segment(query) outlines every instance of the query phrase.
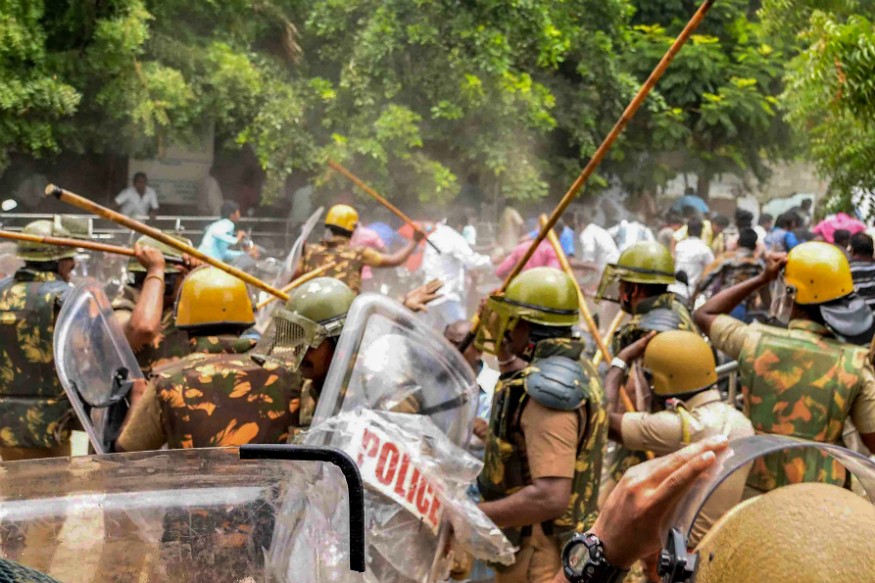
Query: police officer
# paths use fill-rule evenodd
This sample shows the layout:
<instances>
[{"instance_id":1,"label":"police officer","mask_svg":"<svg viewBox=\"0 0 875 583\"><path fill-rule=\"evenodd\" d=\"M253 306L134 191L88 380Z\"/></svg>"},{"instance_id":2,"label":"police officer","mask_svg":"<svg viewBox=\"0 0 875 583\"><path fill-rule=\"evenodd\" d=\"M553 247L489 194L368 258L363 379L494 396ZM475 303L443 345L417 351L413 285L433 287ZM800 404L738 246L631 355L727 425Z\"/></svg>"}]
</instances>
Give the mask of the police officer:
<instances>
[{"instance_id":1,"label":"police officer","mask_svg":"<svg viewBox=\"0 0 875 583\"><path fill-rule=\"evenodd\" d=\"M497 581L550 582L560 565L560 545L575 531L590 527L595 518L602 459L607 431L602 389L597 375L584 354L584 344L571 330L579 321L577 284L562 271L546 267L527 270L512 281L505 294L490 297L484 308L476 345L501 357L502 371L493 402L483 470L477 482L484 500L480 507L519 548L514 566L499 569Z\"/></svg>"},{"instance_id":2,"label":"police officer","mask_svg":"<svg viewBox=\"0 0 875 583\"><path fill-rule=\"evenodd\" d=\"M166 443L172 448L235 446L247 443L282 443L287 441L290 431L299 426L298 416L300 405L301 382L298 374L274 362L255 363L247 352L255 346L255 340L240 338L240 333L254 324L254 315L246 287L242 281L215 268L203 266L193 271L184 280L176 308L175 326L188 333L191 341L191 354L155 367L143 398L132 409L127 423L116 443L116 451L136 451L156 449Z\"/></svg>"},{"instance_id":3,"label":"police officer","mask_svg":"<svg viewBox=\"0 0 875 583\"><path fill-rule=\"evenodd\" d=\"M24 241L17 243L17 256L26 263L12 275L0 281L0 455L4 461L70 455L69 422L72 412L55 371L53 353L53 337L56 318L65 295L71 288L69 282L75 263L76 249ZM70 237L69 232L46 219L29 223L22 231L26 234L41 236Z\"/></svg>"},{"instance_id":4,"label":"police officer","mask_svg":"<svg viewBox=\"0 0 875 583\"><path fill-rule=\"evenodd\" d=\"M184 356L190 352L189 335L175 327L173 309L175 299L189 266L194 266L195 262L187 256L181 257L176 249L143 235L134 245L135 256L128 264L130 283L124 287L121 296L114 300L112 304L116 316L144 374L148 375L154 366L166 359ZM169 234L174 238L188 245L192 242L183 236ZM165 261L165 257L183 260L188 265Z\"/></svg>"},{"instance_id":5,"label":"police officer","mask_svg":"<svg viewBox=\"0 0 875 583\"><path fill-rule=\"evenodd\" d=\"M753 435L754 431L750 421L733 407L723 402L716 386L717 376L714 354L707 342L698 334L686 331L672 330L657 334L651 333L620 352L604 380L609 412L609 432L612 438L632 450L646 450L660 456L677 451L690 444L720 434L732 440ZM642 369L651 382L651 390L654 396L652 412L632 413L619 413L617 403L619 389L630 363L643 355ZM694 527L690 543L695 545L708 530L723 514L740 501L743 493L746 475L738 471L707 503Z\"/></svg>"},{"instance_id":6,"label":"police officer","mask_svg":"<svg viewBox=\"0 0 875 583\"><path fill-rule=\"evenodd\" d=\"M423 237L419 232L415 233L413 240L404 247L393 254L385 255L369 248L351 246L350 241L359 221L359 215L353 207L341 204L331 207L326 215L325 224L327 237L320 243L305 246L302 259L296 275L307 273L329 263L336 263L324 274L342 281L357 294L361 291L362 273L363 266L378 268L397 267L406 261Z\"/></svg>"},{"instance_id":7,"label":"police officer","mask_svg":"<svg viewBox=\"0 0 875 583\"><path fill-rule=\"evenodd\" d=\"M654 309L668 309L678 314L681 323L678 329L697 331L696 326L687 308L675 298L674 294L668 291L668 287L676 282L674 261L669 250L659 243L650 241L638 243L622 252L616 264L607 265L598 289L597 298L618 302L623 311L633 316L616 333L612 342L612 353L617 354L621 350L643 336L645 332L640 329L639 323L642 316Z\"/></svg>"},{"instance_id":8,"label":"police officer","mask_svg":"<svg viewBox=\"0 0 875 583\"><path fill-rule=\"evenodd\" d=\"M844 421L850 416L869 450L875 450L875 374L867 361L867 349L847 343L846 339L871 335L872 313L855 293L848 261L841 250L827 243L809 242L797 246L786 256L771 256L765 271L759 276L722 291L696 311L695 318L714 346L739 362L745 412L758 433L785 435L827 443L841 444ZM846 480L845 470L818 452L773 454L755 462L748 479L749 495L755 495L787 484L805 481L819 481L842 485ZM747 325L727 315L748 296L777 279L776 289L784 296L773 298L774 317L789 324L786 329L757 323Z\"/></svg>"}]
</instances>

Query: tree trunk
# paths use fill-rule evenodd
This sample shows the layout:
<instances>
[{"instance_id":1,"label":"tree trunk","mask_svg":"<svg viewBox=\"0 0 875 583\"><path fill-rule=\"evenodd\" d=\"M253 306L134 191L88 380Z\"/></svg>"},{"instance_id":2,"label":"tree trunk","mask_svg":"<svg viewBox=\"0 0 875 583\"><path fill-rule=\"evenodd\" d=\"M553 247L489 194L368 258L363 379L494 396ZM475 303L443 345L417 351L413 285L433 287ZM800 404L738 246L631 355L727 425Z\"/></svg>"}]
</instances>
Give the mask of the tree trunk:
<instances>
[{"instance_id":1,"label":"tree trunk","mask_svg":"<svg viewBox=\"0 0 875 583\"><path fill-rule=\"evenodd\" d=\"M710 187L711 177L700 173L697 177L697 195L706 201L709 200L709 193Z\"/></svg>"}]
</instances>

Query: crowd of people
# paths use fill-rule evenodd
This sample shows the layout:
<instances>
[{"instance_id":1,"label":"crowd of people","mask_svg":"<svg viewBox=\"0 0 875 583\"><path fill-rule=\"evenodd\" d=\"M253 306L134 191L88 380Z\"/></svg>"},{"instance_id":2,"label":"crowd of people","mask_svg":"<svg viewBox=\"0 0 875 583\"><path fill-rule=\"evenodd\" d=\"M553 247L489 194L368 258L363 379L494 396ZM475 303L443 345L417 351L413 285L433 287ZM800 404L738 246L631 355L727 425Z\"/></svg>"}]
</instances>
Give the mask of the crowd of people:
<instances>
[{"instance_id":1,"label":"crowd of people","mask_svg":"<svg viewBox=\"0 0 875 583\"><path fill-rule=\"evenodd\" d=\"M783 559L818 544L819 531L858 540L858 524L875 512L846 495L852 478L838 462L813 449L771 450L731 473L724 462L735 446L761 435L791 437L812 444L844 445L852 433L866 456L875 446L875 377L870 346L875 328L875 258L865 225L843 214L812 226L810 203L773 218L739 209L731 219L684 205L653 228L631 218L607 227L578 218L557 224L554 244L545 238L503 290L480 298L477 281L497 282L511 274L538 236L538 224L507 208L492 246L485 246L469 216L460 212L396 230L383 215L366 224L351 205L333 205L324 217L324 236L307 242L290 280L320 275L295 288L265 330L255 329L256 311L249 289L238 279L146 237L137 241L129 268L130 281L113 303L118 322L149 382L133 388L126 417L110 447L116 452L288 442L309 428L350 310L362 290L372 289L365 270L407 268L416 285L397 299L461 351L482 386L469 449L484 461L474 492L481 510L517 548L514 564L455 569L456 578L504 583L621 582L637 562L641 581L786 581L799 578L797 562ZM54 371L52 333L59 308L69 290L75 252L48 244L21 242L17 252L25 266L0 282L0 456L5 461L70 455L71 416L63 387ZM872 564L852 558L872 541L828 547L801 581L873 580ZM205 231L199 250L225 262L249 252L235 203L224 202L220 219ZM688 530L671 530L675 510L709 469L723 471ZM755 565L734 559L728 540L756 543L763 532L774 539ZM777 522L810 519L794 530L810 533L782 541L786 529L738 532L759 514ZM741 403L728 398L717 363L737 362ZM24 232L69 236L58 221L36 221ZM391 405L390 411L417 414L422 405L409 397ZM596 335L607 343L611 358L597 357ZM134 188L145 211L149 197L135 178ZM586 327L583 312L595 311L596 326ZM116 202L135 204L126 190ZM817 482L822 488L809 491L802 482ZM467 323L476 311L478 326ZM666 533L680 537L670 545Z\"/></svg>"}]
</instances>

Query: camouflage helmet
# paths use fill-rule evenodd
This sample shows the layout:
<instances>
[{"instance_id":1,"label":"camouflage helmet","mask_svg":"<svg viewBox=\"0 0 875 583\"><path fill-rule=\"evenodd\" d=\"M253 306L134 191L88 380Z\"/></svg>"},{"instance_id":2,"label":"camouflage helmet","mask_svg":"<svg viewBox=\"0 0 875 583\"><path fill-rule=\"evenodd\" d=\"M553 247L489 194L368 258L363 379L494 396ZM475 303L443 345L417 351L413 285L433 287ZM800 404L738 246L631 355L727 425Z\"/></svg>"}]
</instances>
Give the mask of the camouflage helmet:
<instances>
[{"instance_id":1,"label":"camouflage helmet","mask_svg":"<svg viewBox=\"0 0 875 583\"><path fill-rule=\"evenodd\" d=\"M26 241L18 241L16 249L17 256L25 261L42 262L51 262L75 257L79 252L76 248ZM23 228L22 233L42 237L58 237L69 238L70 234L67 230L51 221L47 220L38 220L30 223Z\"/></svg>"},{"instance_id":2,"label":"camouflage helmet","mask_svg":"<svg viewBox=\"0 0 875 583\"><path fill-rule=\"evenodd\" d=\"M505 335L516 327L517 323L521 320L548 327L570 327L579 323L579 296L576 282L563 271L548 267L539 267L525 271L512 280L503 295L494 295L489 298L483 312L475 345L480 350L493 354L498 354Z\"/></svg>"},{"instance_id":3,"label":"camouflage helmet","mask_svg":"<svg viewBox=\"0 0 875 583\"><path fill-rule=\"evenodd\" d=\"M277 360L293 369L297 369L308 349L317 347L326 339L339 336L342 331L346 316L356 295L344 282L330 277L318 277L295 289L284 307L275 310L270 326L254 351L257 355Z\"/></svg>"},{"instance_id":4,"label":"camouflage helmet","mask_svg":"<svg viewBox=\"0 0 875 583\"><path fill-rule=\"evenodd\" d=\"M616 289L608 291L613 288L623 281L632 283L649 284L662 284L669 285L675 283L675 263L670 251L662 244L652 241L636 243L621 253L616 263L606 266L597 292L597 300L605 298L613 301L617 300L618 293Z\"/></svg>"},{"instance_id":5,"label":"camouflage helmet","mask_svg":"<svg viewBox=\"0 0 875 583\"><path fill-rule=\"evenodd\" d=\"M171 246L144 235L137 239L136 244L143 246L148 246L156 249L162 252L166 258L182 259L182 253L178 250ZM127 267L128 272L145 272L146 270L135 258L131 258ZM189 246L192 246L192 241L186 237L173 233L165 233L169 236L176 240ZM179 273L179 266L166 261L164 271L167 273Z\"/></svg>"},{"instance_id":6,"label":"camouflage helmet","mask_svg":"<svg viewBox=\"0 0 875 583\"><path fill-rule=\"evenodd\" d=\"M69 232L71 237L76 239L89 240L93 238L93 221L91 217L79 217L71 215L62 214L53 216L54 226L62 228Z\"/></svg>"},{"instance_id":7,"label":"camouflage helmet","mask_svg":"<svg viewBox=\"0 0 875 583\"><path fill-rule=\"evenodd\" d=\"M867 500L841 487L819 483L800 483L778 488L734 507L713 526L697 547L699 558L695 582L700 583L734 583L744 581L767 581L773 583L795 583L802 581L872 581L872 558L875 554L875 507Z\"/></svg>"}]
</instances>

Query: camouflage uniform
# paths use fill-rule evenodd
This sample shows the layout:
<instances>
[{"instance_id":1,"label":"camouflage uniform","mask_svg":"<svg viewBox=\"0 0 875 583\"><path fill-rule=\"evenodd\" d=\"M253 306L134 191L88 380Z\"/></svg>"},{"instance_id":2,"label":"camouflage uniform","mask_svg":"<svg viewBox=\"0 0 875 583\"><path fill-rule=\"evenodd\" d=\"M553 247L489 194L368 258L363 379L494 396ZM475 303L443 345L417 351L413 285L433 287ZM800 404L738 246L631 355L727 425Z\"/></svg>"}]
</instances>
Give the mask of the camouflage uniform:
<instances>
[{"instance_id":1,"label":"camouflage uniform","mask_svg":"<svg viewBox=\"0 0 875 583\"><path fill-rule=\"evenodd\" d=\"M379 253L369 248L351 246L349 237L336 235L318 244L310 244L305 246L303 260L303 272L307 273L331 262L337 262L332 268L324 272L323 276L337 279L343 282L357 294L361 292L362 278L362 270L364 266L380 267L381 257Z\"/></svg>"},{"instance_id":2,"label":"camouflage uniform","mask_svg":"<svg viewBox=\"0 0 875 583\"><path fill-rule=\"evenodd\" d=\"M54 368L53 343L55 319L64 295L72 288L55 273L38 271L24 268L0 282L0 417L0 445L4 448L49 448L69 447L69 430L63 421L73 412Z\"/></svg>"},{"instance_id":3,"label":"camouflage uniform","mask_svg":"<svg viewBox=\"0 0 875 583\"><path fill-rule=\"evenodd\" d=\"M273 362L266 362L264 366L257 365L247 353L254 345L255 341L234 337L200 337L193 340L193 352L187 356L155 368L142 405L138 403L131 415L131 420L117 441L123 450L151 449L157 443L166 441L171 448L236 446L248 443L283 443L288 441L290 430L298 426L302 382L300 376Z\"/></svg>"},{"instance_id":4,"label":"camouflage uniform","mask_svg":"<svg viewBox=\"0 0 875 583\"><path fill-rule=\"evenodd\" d=\"M866 348L838 342L825 327L808 320L792 320L787 329L757 324L746 325L728 316L719 316L711 326L711 339L714 346L739 361L741 381L746 413L758 433L786 435L819 442L841 444L844 421L850 416L861 433L875 433L875 374L867 361ZM759 459L754 464L748 479L748 486L759 491L768 491L788 484L811 480L843 485L846 477L842 466L817 452L784 452Z\"/></svg>"},{"instance_id":5,"label":"camouflage uniform","mask_svg":"<svg viewBox=\"0 0 875 583\"><path fill-rule=\"evenodd\" d=\"M639 327L639 322L643 316L653 310L660 309L668 309L674 312L680 317L681 325L678 329L699 332L688 309L676 299L673 293L666 293L661 295L641 301L636 308L636 312L625 325L620 328L613 338L611 348L612 354L616 355L623 349L643 337L647 332ZM623 447L619 447L614 454L613 460L610 465L609 473L614 485L620 481L628 469L646 460L646 453L631 451Z\"/></svg>"},{"instance_id":6,"label":"camouflage uniform","mask_svg":"<svg viewBox=\"0 0 875 583\"><path fill-rule=\"evenodd\" d=\"M637 305L636 310L628 322L621 327L613 337L611 348L612 354L616 355L623 349L644 336L645 332L639 327L639 322L642 316L655 309L667 309L677 313L683 325L678 329L699 332L688 309L683 304L676 300L674 294L666 293L661 295L643 300Z\"/></svg>"},{"instance_id":7,"label":"camouflage uniform","mask_svg":"<svg viewBox=\"0 0 875 583\"><path fill-rule=\"evenodd\" d=\"M553 356L560 356L580 362L590 381L588 385L580 387L586 399L577 410L580 426L576 464L574 472L570 505L563 515L549 524L542 525L546 534L558 536L563 542L576 531L583 531L591 527L597 516L597 506L602 460L607 437L607 417L603 406L604 394L597 374L583 354L583 344L579 341L567 338L544 340L536 346L534 357L530 366L508 378L503 379L496 388L484 458L484 468L478 480L481 493L486 501L504 498L532 483L525 437L520 421L530 397L526 388L527 378L538 371L538 361ZM505 533L514 544L519 544L527 529L505 529Z\"/></svg>"},{"instance_id":8,"label":"camouflage uniform","mask_svg":"<svg viewBox=\"0 0 875 583\"><path fill-rule=\"evenodd\" d=\"M161 365L169 359L183 357L191 352L191 347L187 333L177 328L174 323L173 306L165 306L161 319L161 330L153 342L141 347L135 351L135 355L142 371L146 376L154 368ZM113 301L112 306L116 312L127 312L132 313L140 296L141 291L132 286L125 286L122 296Z\"/></svg>"}]
</instances>

